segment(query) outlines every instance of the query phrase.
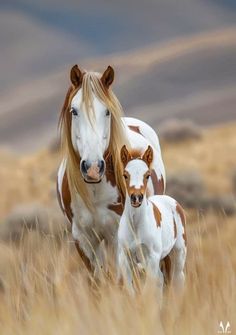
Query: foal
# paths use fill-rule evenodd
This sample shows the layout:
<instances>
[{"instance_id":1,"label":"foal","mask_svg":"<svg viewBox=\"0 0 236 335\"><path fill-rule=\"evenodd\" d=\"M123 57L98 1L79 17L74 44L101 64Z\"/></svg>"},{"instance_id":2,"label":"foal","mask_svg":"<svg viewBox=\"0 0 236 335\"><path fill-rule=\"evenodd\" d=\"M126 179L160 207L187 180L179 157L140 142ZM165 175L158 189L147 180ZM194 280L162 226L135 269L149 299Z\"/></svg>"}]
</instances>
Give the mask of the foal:
<instances>
[{"instance_id":1,"label":"foal","mask_svg":"<svg viewBox=\"0 0 236 335\"><path fill-rule=\"evenodd\" d=\"M129 153L125 145L121 150L121 160L123 164L126 189L125 207L120 222L118 232L118 259L119 277L121 272L127 281L128 286L133 293L133 269L144 270L154 278L158 279L158 283L162 293L164 279L163 274L160 268L160 263L165 257L169 255L171 260L172 276L173 281L180 289L184 284L184 268L186 256L186 245L185 216L182 208L173 198L163 195L157 195L148 197L147 190L147 183L150 176L150 167L153 160L153 151L150 145L143 155Z\"/></svg>"}]
</instances>

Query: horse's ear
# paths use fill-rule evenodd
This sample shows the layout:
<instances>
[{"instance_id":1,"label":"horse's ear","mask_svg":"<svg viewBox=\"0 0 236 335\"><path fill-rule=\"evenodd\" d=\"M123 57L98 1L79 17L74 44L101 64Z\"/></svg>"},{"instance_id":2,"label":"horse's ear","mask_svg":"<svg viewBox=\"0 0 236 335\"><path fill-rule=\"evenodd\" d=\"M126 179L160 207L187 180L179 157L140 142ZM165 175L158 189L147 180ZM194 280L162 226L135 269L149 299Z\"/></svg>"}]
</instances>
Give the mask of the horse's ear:
<instances>
[{"instance_id":1,"label":"horse's ear","mask_svg":"<svg viewBox=\"0 0 236 335\"><path fill-rule=\"evenodd\" d=\"M101 78L102 84L103 82L104 87L109 88L109 87L112 83L114 79L114 69L109 65L103 74Z\"/></svg>"},{"instance_id":2,"label":"horse's ear","mask_svg":"<svg viewBox=\"0 0 236 335\"><path fill-rule=\"evenodd\" d=\"M70 74L70 78L72 83L75 88L79 87L82 83L83 78L83 74L79 68L78 65L74 65L71 69Z\"/></svg>"},{"instance_id":3,"label":"horse's ear","mask_svg":"<svg viewBox=\"0 0 236 335\"><path fill-rule=\"evenodd\" d=\"M149 168L153 160L153 150L151 146L149 145L147 149L144 154L143 153L142 160L144 160L147 164Z\"/></svg>"},{"instance_id":4,"label":"horse's ear","mask_svg":"<svg viewBox=\"0 0 236 335\"><path fill-rule=\"evenodd\" d=\"M125 167L131 158L131 156L127 149L125 145L123 145L122 149L121 147L121 151L120 155L121 161L124 167Z\"/></svg>"}]
</instances>

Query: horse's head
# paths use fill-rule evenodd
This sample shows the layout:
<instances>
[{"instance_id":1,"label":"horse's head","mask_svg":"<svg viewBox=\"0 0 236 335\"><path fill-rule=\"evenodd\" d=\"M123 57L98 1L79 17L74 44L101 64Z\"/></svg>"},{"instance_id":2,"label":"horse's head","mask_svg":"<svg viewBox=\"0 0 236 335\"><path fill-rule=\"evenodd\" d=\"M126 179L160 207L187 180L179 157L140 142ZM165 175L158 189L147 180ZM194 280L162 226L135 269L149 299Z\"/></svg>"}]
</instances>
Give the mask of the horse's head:
<instances>
[{"instance_id":1,"label":"horse's head","mask_svg":"<svg viewBox=\"0 0 236 335\"><path fill-rule=\"evenodd\" d=\"M129 196L132 207L137 207L141 206L144 196L146 195L147 189L148 180L151 174L150 167L153 160L153 149L149 146L143 155L139 155L135 154L135 155L130 154L125 145L121 148L121 160L123 164L123 176L125 180L126 188L126 196Z\"/></svg>"},{"instance_id":2,"label":"horse's head","mask_svg":"<svg viewBox=\"0 0 236 335\"><path fill-rule=\"evenodd\" d=\"M110 65L102 75L91 72L87 72L83 73L76 64L71 70L70 78L74 89L77 90L70 102L69 110L71 114L71 140L74 150L80 155L80 171L85 181L89 183L96 183L100 182L105 172L105 161L104 157L110 143L111 121L112 116L110 106L105 103L109 100L109 88L114 79L114 70Z\"/></svg>"}]
</instances>

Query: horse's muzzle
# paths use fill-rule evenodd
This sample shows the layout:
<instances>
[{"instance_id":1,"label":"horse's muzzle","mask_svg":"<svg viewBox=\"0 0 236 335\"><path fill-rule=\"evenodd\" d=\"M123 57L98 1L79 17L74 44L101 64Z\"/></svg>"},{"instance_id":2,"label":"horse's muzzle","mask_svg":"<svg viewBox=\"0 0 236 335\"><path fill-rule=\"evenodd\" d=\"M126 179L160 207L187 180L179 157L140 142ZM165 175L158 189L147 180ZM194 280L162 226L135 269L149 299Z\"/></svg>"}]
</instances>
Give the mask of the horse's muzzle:
<instances>
[{"instance_id":1,"label":"horse's muzzle","mask_svg":"<svg viewBox=\"0 0 236 335\"><path fill-rule=\"evenodd\" d=\"M130 199L131 201L131 205L134 207L140 207L142 203L143 199L143 194L131 194Z\"/></svg>"},{"instance_id":2,"label":"horse's muzzle","mask_svg":"<svg viewBox=\"0 0 236 335\"><path fill-rule=\"evenodd\" d=\"M105 162L104 160L100 160L91 163L89 160L82 160L80 166L81 172L84 179L87 183L96 183L100 182L104 174L105 170Z\"/></svg>"}]
</instances>

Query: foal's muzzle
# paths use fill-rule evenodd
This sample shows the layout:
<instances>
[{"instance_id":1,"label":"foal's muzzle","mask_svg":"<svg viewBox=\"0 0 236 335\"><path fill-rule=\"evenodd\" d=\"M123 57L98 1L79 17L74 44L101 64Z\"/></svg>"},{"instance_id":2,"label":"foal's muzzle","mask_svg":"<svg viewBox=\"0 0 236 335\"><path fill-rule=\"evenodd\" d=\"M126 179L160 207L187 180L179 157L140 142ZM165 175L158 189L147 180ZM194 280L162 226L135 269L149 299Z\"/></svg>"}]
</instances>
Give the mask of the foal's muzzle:
<instances>
[{"instance_id":1,"label":"foal's muzzle","mask_svg":"<svg viewBox=\"0 0 236 335\"><path fill-rule=\"evenodd\" d=\"M105 162L104 160L100 160L93 162L92 162L88 160L82 160L80 164L80 169L83 177L86 182L91 183L96 183L100 182L104 174L105 170Z\"/></svg>"},{"instance_id":2,"label":"foal's muzzle","mask_svg":"<svg viewBox=\"0 0 236 335\"><path fill-rule=\"evenodd\" d=\"M137 207L141 206L143 199L143 194L139 193L141 194L131 194L130 198L131 202L131 204L133 207Z\"/></svg>"}]
</instances>

